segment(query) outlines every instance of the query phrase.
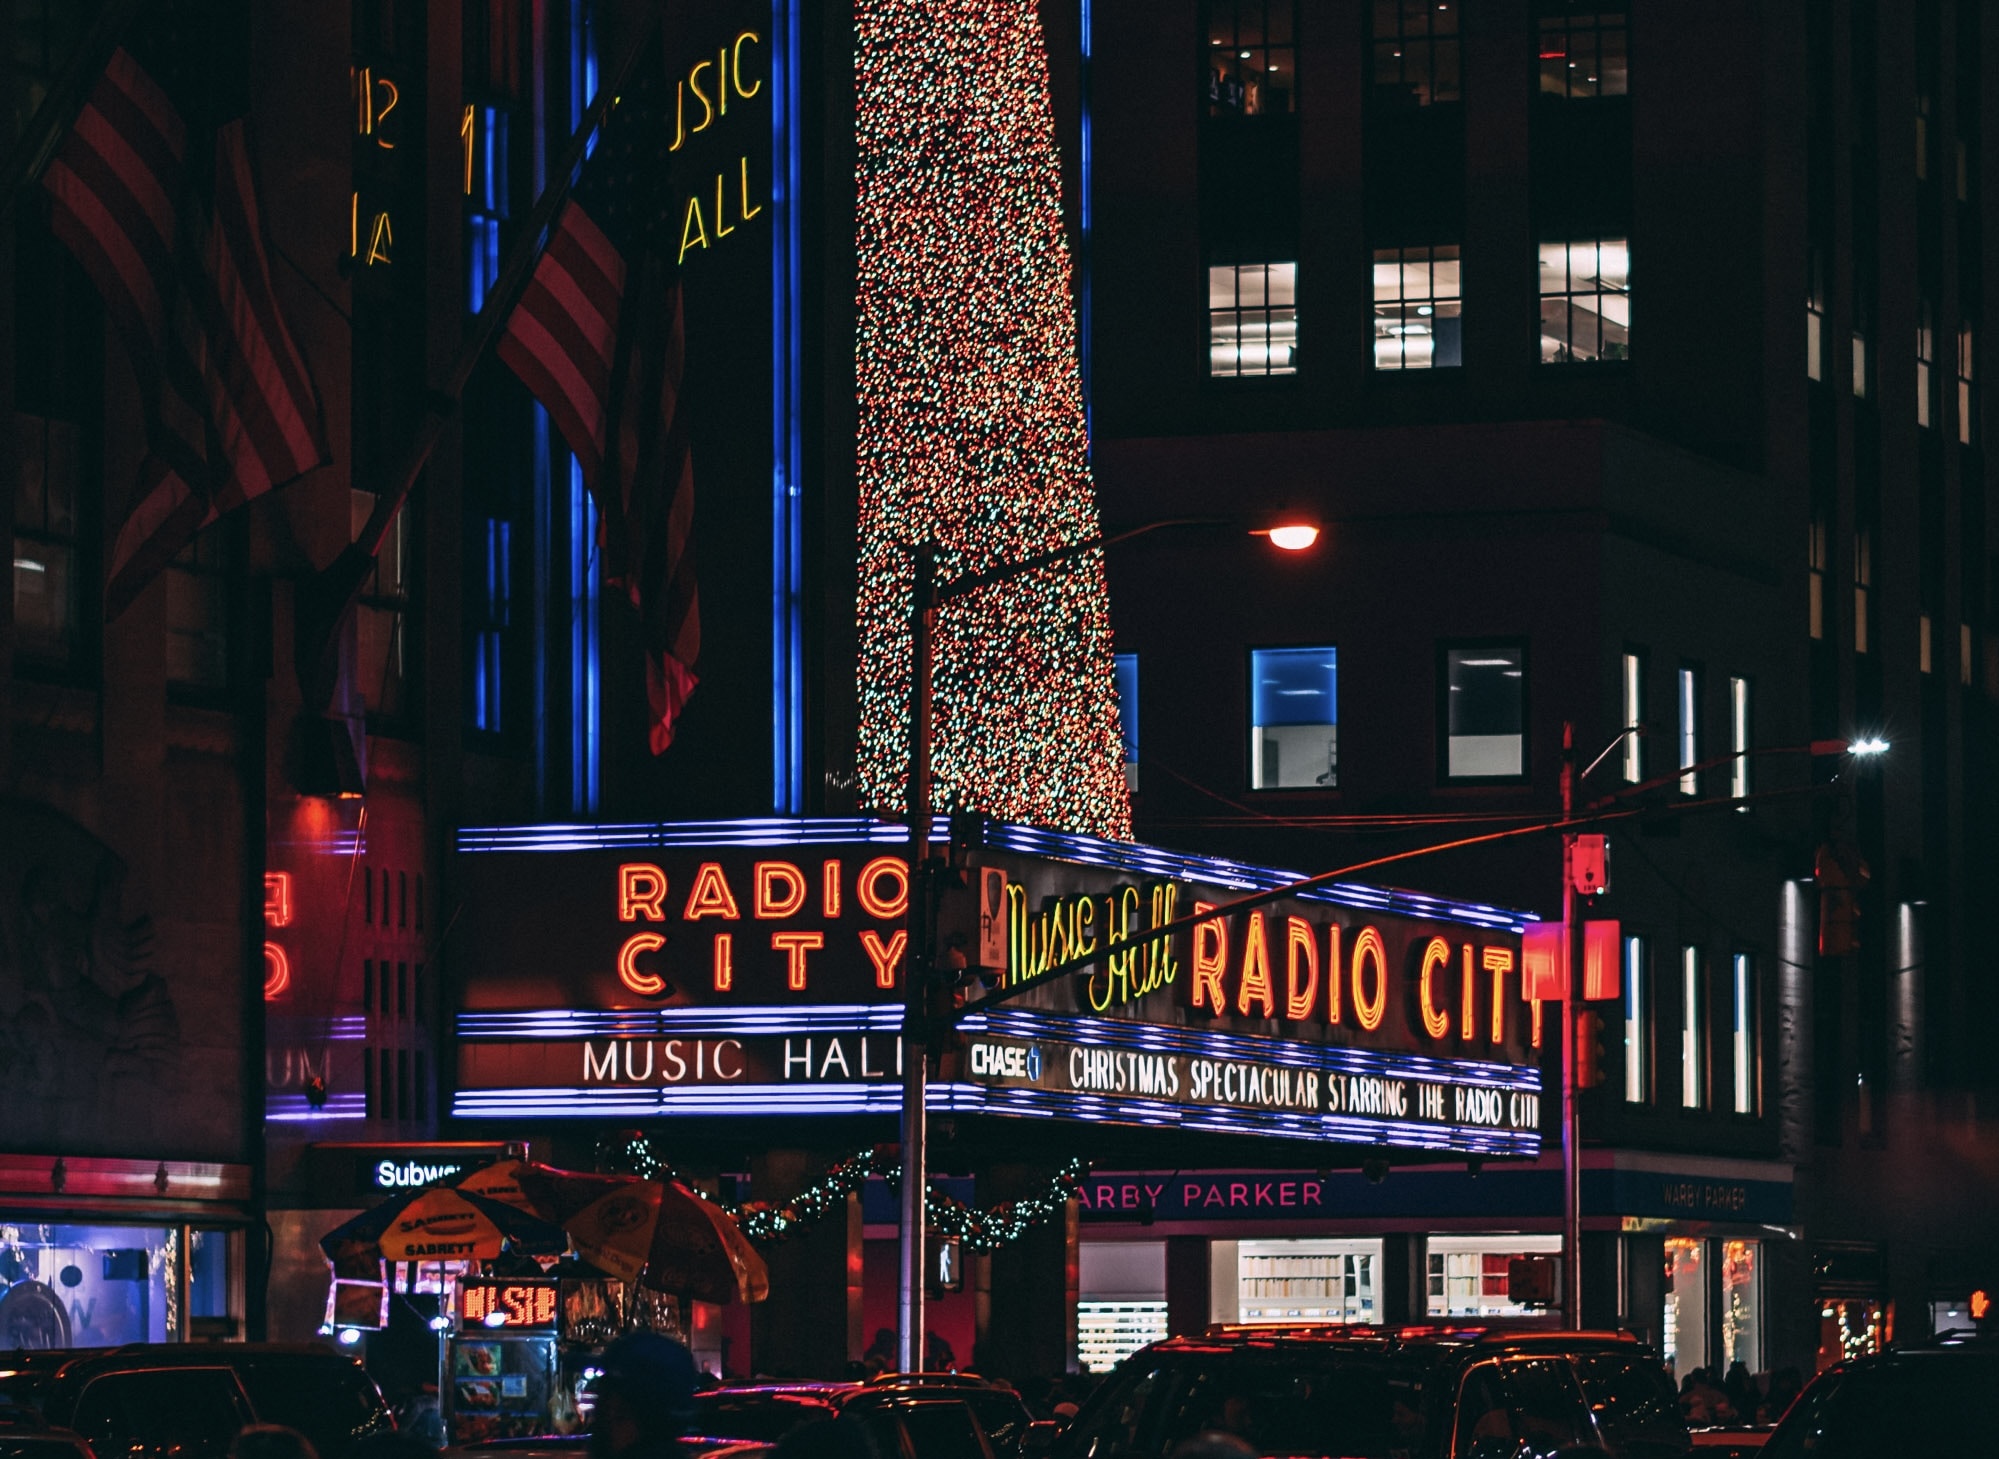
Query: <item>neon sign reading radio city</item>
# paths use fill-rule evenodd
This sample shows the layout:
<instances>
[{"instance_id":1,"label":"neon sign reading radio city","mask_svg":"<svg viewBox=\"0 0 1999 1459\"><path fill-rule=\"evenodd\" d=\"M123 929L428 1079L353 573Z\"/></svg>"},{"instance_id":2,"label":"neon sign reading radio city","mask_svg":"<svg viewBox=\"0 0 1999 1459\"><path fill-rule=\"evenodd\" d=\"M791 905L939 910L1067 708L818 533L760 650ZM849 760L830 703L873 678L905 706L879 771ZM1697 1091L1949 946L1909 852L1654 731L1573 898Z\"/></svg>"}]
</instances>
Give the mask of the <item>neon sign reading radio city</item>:
<instances>
[{"instance_id":1,"label":"neon sign reading radio city","mask_svg":"<svg viewBox=\"0 0 1999 1459\"><path fill-rule=\"evenodd\" d=\"M684 898L674 898L665 869L650 863L625 863L618 868L618 917L621 922L667 923L669 900L678 902L680 921L692 925L712 920L732 924L744 920L738 895L720 862L702 862L697 869ZM759 861L752 868L749 899L753 920L786 921L799 915L816 899L819 914L830 923L841 919L846 898L844 863L827 858L813 875L791 861ZM850 891L861 913L882 923L896 923L907 915L909 877L904 861L883 855L864 864L855 877ZM626 936L615 959L619 983L640 996L656 997L670 991L667 979L639 960L668 946L667 935L645 929ZM826 931L785 929L768 933L769 951L783 955L787 991L809 992L813 954L827 948ZM895 989L908 940L904 928L868 928L857 930L858 945L868 958L878 990ZM737 951L735 931L712 932L709 965L713 991L726 994L734 990Z\"/></svg>"},{"instance_id":2,"label":"neon sign reading radio city","mask_svg":"<svg viewBox=\"0 0 1999 1459\"><path fill-rule=\"evenodd\" d=\"M1541 1002L1525 996L1516 942L1504 933L1469 927L1451 937L1433 923L1413 931L1407 922L1318 919L1292 912L1261 909L1194 923L1193 927L1107 956L1072 985L1077 1010L1102 1014L1163 993L1195 1015L1248 1019L1325 1034L1335 1029L1413 1039L1417 1047L1500 1048L1523 1032L1537 1049L1544 1034ZM879 997L898 988L907 951L908 870L899 856L877 855L856 867L836 856L816 861L699 862L688 875L650 862L626 862L617 867L617 921L631 925L615 951L615 977L626 992L651 1000L695 993L689 977L707 983L709 993L758 1002L780 978L786 994L837 994L835 966L854 966ZM1217 905L1194 897L1186 883L1164 880L1047 898L1033 911L1027 887L1011 879L1005 885L1007 985Z\"/></svg>"}]
</instances>

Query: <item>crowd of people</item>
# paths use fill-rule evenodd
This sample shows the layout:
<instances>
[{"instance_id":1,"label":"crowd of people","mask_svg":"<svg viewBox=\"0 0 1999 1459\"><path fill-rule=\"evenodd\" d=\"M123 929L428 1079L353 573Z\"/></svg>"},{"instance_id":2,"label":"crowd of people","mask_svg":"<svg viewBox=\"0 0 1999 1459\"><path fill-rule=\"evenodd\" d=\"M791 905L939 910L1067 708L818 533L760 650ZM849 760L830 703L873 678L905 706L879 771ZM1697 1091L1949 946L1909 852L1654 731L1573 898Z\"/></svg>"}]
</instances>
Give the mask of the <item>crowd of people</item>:
<instances>
[{"instance_id":1,"label":"crowd of people","mask_svg":"<svg viewBox=\"0 0 1999 1459\"><path fill-rule=\"evenodd\" d=\"M1761 1379L1738 1360L1718 1380L1708 1368L1695 1368L1682 1380L1679 1399L1682 1414L1689 1428L1741 1425L1773 1425L1779 1421L1803 1388L1803 1376L1795 1367L1781 1368Z\"/></svg>"}]
</instances>

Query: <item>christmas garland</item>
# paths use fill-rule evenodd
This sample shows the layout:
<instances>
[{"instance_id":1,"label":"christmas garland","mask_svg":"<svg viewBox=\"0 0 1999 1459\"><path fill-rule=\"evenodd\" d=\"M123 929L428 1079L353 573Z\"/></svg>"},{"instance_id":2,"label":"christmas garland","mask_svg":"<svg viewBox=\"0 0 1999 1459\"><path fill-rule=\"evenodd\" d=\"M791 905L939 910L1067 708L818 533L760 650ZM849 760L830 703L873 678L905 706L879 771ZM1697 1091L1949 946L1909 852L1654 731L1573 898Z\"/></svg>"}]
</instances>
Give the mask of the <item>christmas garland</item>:
<instances>
[{"instance_id":1,"label":"christmas garland","mask_svg":"<svg viewBox=\"0 0 1999 1459\"><path fill-rule=\"evenodd\" d=\"M993 1251L1020 1239L1027 1231L1060 1213L1079 1188L1090 1167L1083 1160L1071 1159L1059 1170L1043 1193L978 1211L932 1186L925 1195L928 1224L947 1238L959 1240L975 1251ZM894 1146L876 1146L834 1164L818 1182L779 1204L755 1201L721 1208L737 1219L744 1235L761 1244L777 1242L819 1221L872 1178L882 1178L899 1185L901 1166ZM653 1151L647 1138L634 1132L599 1145L598 1168L674 1182L679 1175Z\"/></svg>"}]
</instances>

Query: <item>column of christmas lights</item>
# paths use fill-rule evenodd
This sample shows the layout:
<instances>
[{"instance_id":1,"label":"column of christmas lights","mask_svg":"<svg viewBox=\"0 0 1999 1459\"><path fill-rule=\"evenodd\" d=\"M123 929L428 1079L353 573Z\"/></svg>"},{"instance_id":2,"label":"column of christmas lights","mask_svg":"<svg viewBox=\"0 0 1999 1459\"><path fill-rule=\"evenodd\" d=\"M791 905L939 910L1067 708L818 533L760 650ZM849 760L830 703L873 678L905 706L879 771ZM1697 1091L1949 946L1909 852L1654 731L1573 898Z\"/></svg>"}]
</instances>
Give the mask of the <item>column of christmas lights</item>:
<instances>
[{"instance_id":1,"label":"column of christmas lights","mask_svg":"<svg viewBox=\"0 0 1999 1459\"><path fill-rule=\"evenodd\" d=\"M928 537L940 543L938 578L944 582L1095 538L1101 531L1088 465L1073 305L1043 39L1035 6L1022 0L861 0L856 4L860 719L858 769L864 805L892 811L906 804L912 546ZM933 767L936 809L977 809L1002 819L1113 838L1130 836L1102 556L1092 553L988 588L942 610L935 639Z\"/></svg>"}]
</instances>

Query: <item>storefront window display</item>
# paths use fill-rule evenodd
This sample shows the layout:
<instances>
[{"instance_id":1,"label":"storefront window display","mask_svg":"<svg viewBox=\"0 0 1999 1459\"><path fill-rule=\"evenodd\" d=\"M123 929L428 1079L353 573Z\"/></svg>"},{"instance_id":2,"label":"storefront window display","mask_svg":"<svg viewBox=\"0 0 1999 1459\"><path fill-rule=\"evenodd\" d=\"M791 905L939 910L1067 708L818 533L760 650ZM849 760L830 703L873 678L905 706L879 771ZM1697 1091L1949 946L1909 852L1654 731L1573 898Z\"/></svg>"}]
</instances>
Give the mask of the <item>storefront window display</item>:
<instances>
[{"instance_id":1,"label":"storefront window display","mask_svg":"<svg viewBox=\"0 0 1999 1459\"><path fill-rule=\"evenodd\" d=\"M1237 1320L1245 1323L1311 1321L1367 1324L1378 1321L1377 1290L1382 1244L1375 1240L1298 1239L1241 1241L1237 1245Z\"/></svg>"},{"instance_id":2,"label":"storefront window display","mask_svg":"<svg viewBox=\"0 0 1999 1459\"><path fill-rule=\"evenodd\" d=\"M1430 1316L1525 1316L1543 1312L1508 1300L1510 1262L1521 1257L1559 1254L1560 1237L1517 1234L1500 1236L1431 1236L1426 1245L1426 1313Z\"/></svg>"},{"instance_id":3,"label":"storefront window display","mask_svg":"<svg viewBox=\"0 0 1999 1459\"><path fill-rule=\"evenodd\" d=\"M1161 1241L1084 1243L1079 1249L1078 1353L1082 1365L1088 1372L1107 1372L1129 1354L1168 1335L1165 1244Z\"/></svg>"},{"instance_id":4,"label":"storefront window display","mask_svg":"<svg viewBox=\"0 0 1999 1459\"><path fill-rule=\"evenodd\" d=\"M1679 1382L1695 1369L1707 1366L1708 1305L1706 1240L1671 1236L1665 1240L1664 1305L1662 1336L1663 1357Z\"/></svg>"},{"instance_id":5,"label":"storefront window display","mask_svg":"<svg viewBox=\"0 0 1999 1459\"><path fill-rule=\"evenodd\" d=\"M154 1228L44 1223L0 1223L0 1347L45 1348L173 1341L182 1337L179 1282L181 1227ZM213 1265L204 1260L203 1275L206 1279ZM213 1284L197 1284L210 1297Z\"/></svg>"},{"instance_id":6,"label":"storefront window display","mask_svg":"<svg viewBox=\"0 0 1999 1459\"><path fill-rule=\"evenodd\" d=\"M1762 1282L1759 1257L1761 1243L1753 1240L1725 1240L1720 1242L1722 1265L1722 1360L1725 1370L1741 1361L1752 1373L1762 1371Z\"/></svg>"},{"instance_id":7,"label":"storefront window display","mask_svg":"<svg viewBox=\"0 0 1999 1459\"><path fill-rule=\"evenodd\" d=\"M1892 1305L1874 1298L1825 1298L1820 1303L1820 1339L1817 1366L1821 1371L1841 1361L1881 1351L1892 1338Z\"/></svg>"}]
</instances>

